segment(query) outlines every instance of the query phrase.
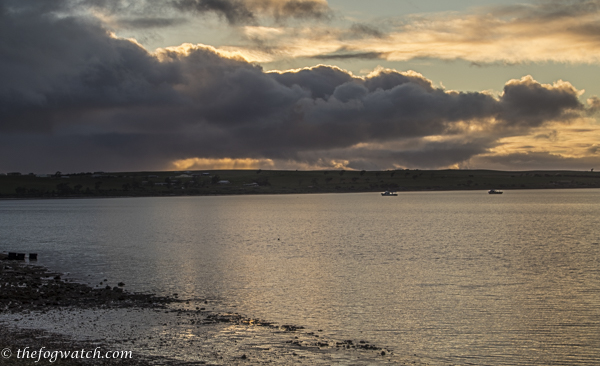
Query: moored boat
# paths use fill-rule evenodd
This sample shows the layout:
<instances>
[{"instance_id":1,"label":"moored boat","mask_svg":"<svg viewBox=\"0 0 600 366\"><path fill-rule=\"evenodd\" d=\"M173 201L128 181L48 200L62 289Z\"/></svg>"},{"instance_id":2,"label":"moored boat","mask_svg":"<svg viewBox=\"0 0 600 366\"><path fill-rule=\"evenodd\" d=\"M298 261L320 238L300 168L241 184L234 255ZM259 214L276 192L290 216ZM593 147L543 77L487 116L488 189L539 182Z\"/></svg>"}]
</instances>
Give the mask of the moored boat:
<instances>
[{"instance_id":1,"label":"moored boat","mask_svg":"<svg viewBox=\"0 0 600 366\"><path fill-rule=\"evenodd\" d=\"M502 194L503 192L504 191L492 189L487 192L490 194Z\"/></svg>"},{"instance_id":2,"label":"moored boat","mask_svg":"<svg viewBox=\"0 0 600 366\"><path fill-rule=\"evenodd\" d=\"M398 194L396 192L392 191L386 191L381 193L382 196L398 196Z\"/></svg>"}]
</instances>

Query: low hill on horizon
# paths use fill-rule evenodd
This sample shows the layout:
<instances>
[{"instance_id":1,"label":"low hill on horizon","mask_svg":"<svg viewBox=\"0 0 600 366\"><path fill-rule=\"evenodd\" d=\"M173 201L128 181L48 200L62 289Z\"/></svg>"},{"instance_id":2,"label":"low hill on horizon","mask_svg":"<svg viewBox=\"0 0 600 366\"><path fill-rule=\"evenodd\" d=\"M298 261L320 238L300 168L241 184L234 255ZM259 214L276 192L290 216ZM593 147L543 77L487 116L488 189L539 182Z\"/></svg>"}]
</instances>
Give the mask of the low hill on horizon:
<instances>
[{"instance_id":1,"label":"low hill on horizon","mask_svg":"<svg viewBox=\"0 0 600 366\"><path fill-rule=\"evenodd\" d=\"M592 171L522 171L466 170L402 170L368 171L324 170L313 171L259 170L211 170L73 173L69 174L30 174L10 173L0 176L0 198L71 197L162 196L179 196L247 194L340 193L354 192L405 191L476 190L505 189L600 188L600 174Z\"/></svg>"}]
</instances>

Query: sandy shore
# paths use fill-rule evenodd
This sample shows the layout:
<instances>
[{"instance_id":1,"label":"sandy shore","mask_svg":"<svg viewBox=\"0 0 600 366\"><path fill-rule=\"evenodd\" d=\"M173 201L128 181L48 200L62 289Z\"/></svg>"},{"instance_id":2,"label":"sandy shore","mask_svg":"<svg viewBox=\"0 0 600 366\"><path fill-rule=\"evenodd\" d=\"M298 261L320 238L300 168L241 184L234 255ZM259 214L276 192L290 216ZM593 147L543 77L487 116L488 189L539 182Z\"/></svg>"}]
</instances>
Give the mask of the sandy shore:
<instances>
[{"instance_id":1,"label":"sandy shore","mask_svg":"<svg viewBox=\"0 0 600 366\"><path fill-rule=\"evenodd\" d=\"M0 364L119 365L326 365L340 364L347 365L427 364L421 359L407 355L396 355L392 349L373 345L364 340L337 340L321 330L311 330L295 325L280 325L238 314L219 311L218 305L204 299L183 299L128 292L121 286L96 288L63 279L60 274L53 273L44 268L16 261L0 260L0 347L3 352L9 352L12 357L0 358ZM102 352L131 351L130 359L82 359L70 357L51 362L43 357L39 363L30 352L28 360L21 356L27 346L27 351L81 351L75 357L97 349Z\"/></svg>"}]
</instances>

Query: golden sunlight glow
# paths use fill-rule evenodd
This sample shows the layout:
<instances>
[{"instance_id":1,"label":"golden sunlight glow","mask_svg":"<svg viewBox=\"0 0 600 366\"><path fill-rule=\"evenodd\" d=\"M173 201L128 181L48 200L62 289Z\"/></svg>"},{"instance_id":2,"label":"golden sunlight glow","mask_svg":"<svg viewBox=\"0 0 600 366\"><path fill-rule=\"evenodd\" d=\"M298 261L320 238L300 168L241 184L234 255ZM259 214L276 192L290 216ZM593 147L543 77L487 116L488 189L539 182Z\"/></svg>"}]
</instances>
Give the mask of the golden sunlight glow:
<instances>
[{"instance_id":1,"label":"golden sunlight glow","mask_svg":"<svg viewBox=\"0 0 600 366\"><path fill-rule=\"evenodd\" d=\"M196 50L207 50L216 54L224 58L235 59L241 59L248 62L266 60L265 62L272 59L268 56L264 56L265 54L258 51L250 50L246 50L242 48L227 47L221 48L216 48L212 46L201 44L197 44L183 43L182 45L163 48L159 48L154 51L154 55L161 61L165 61L171 58L173 54L178 55L180 57L186 57Z\"/></svg>"},{"instance_id":2,"label":"golden sunlight glow","mask_svg":"<svg viewBox=\"0 0 600 366\"><path fill-rule=\"evenodd\" d=\"M338 52L345 54L362 54L371 53L390 61L406 61L417 58L436 58L444 60L462 59L479 63L502 62L506 63L539 62L596 63L600 62L600 46L585 30L586 25L591 26L600 22L600 14L592 13L576 17L562 17L550 18L543 20L514 17L509 19L495 18L487 13L463 14L445 13L437 16L413 16L405 23L393 29L384 37L367 35L357 38L348 37L347 29L326 26L289 28L245 27L241 30L244 36L260 45L257 51L267 44L273 60L334 54ZM242 53L249 53L251 46L245 49Z\"/></svg>"},{"instance_id":3,"label":"golden sunlight glow","mask_svg":"<svg viewBox=\"0 0 600 366\"><path fill-rule=\"evenodd\" d=\"M255 169L262 168L271 169L275 166L273 160L269 159L255 159L247 158L241 159L221 158L217 159L205 158L190 158L188 159L183 159L172 162L172 166L173 170L184 170L223 169Z\"/></svg>"},{"instance_id":4,"label":"golden sunlight glow","mask_svg":"<svg viewBox=\"0 0 600 366\"><path fill-rule=\"evenodd\" d=\"M586 91L583 89L578 91L571 83L562 80L558 80L551 85L549 84L538 84L547 89L555 89L562 90L566 92L575 94L579 96L583 95ZM526 75L520 79L513 79L509 80L506 84L507 86L514 85L524 84L529 85L535 85L539 83L530 75Z\"/></svg>"},{"instance_id":5,"label":"golden sunlight glow","mask_svg":"<svg viewBox=\"0 0 600 366\"><path fill-rule=\"evenodd\" d=\"M280 28L267 27L263 26L247 26L243 28L243 32L245 36L254 38L259 37L263 39L273 39L283 34L284 30Z\"/></svg>"},{"instance_id":6,"label":"golden sunlight glow","mask_svg":"<svg viewBox=\"0 0 600 366\"><path fill-rule=\"evenodd\" d=\"M566 126L563 124L555 123L532 130L529 135L507 137L499 140L500 145L489 150L492 155L503 155L515 153L546 152L568 158L573 158L588 157L596 154L597 145L600 140L600 127L590 119L580 119Z\"/></svg>"},{"instance_id":7,"label":"golden sunlight glow","mask_svg":"<svg viewBox=\"0 0 600 366\"><path fill-rule=\"evenodd\" d=\"M300 72L304 70L311 70L316 69L323 66L332 69L349 74L349 75L353 75L351 71L347 70L346 70L334 65L318 64L314 66L300 68L283 70L270 70L265 72L268 73L276 73L280 74L291 73L296 73Z\"/></svg>"}]
</instances>

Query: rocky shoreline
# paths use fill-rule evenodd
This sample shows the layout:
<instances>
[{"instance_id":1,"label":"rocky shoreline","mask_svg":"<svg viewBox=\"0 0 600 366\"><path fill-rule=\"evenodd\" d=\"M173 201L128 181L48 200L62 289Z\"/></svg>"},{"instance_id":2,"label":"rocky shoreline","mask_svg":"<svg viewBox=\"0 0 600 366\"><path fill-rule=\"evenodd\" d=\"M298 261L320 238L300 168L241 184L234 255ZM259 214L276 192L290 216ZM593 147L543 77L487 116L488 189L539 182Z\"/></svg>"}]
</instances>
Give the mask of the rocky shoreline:
<instances>
[{"instance_id":1,"label":"rocky shoreline","mask_svg":"<svg viewBox=\"0 0 600 366\"><path fill-rule=\"evenodd\" d=\"M19 314L25 316L38 312L43 313L57 309L72 308L147 308L164 309L167 304L180 301L171 297L158 297L150 294L132 293L125 291L120 287L93 288L84 284L63 280L60 274L52 272L43 267L24 263L20 261L9 261L4 254L0 260L0 313ZM44 348L48 350L93 349L104 345L98 342L78 341L44 330L19 328L18 324L9 324L0 322L0 347L14 350L27 348L34 350ZM157 362L157 358L145 356L132 359L118 359L120 365L144 365ZM2 364L11 365L32 364L36 360L18 359L14 357L2 360ZM54 363L60 365L80 365L84 361L71 359L62 359ZM86 360L85 364L101 365L114 363L97 360Z\"/></svg>"},{"instance_id":2,"label":"rocky shoreline","mask_svg":"<svg viewBox=\"0 0 600 366\"><path fill-rule=\"evenodd\" d=\"M205 365L304 365L351 364L355 365L424 364L417 357L397 356L392 350L373 345L363 340L335 340L320 331L310 331L298 325L280 325L234 313L220 312L213 308L209 309L210 303L204 300L185 300L126 291L121 286L97 288L63 279L60 275L44 268L19 261L0 260L0 348L15 351L27 347L31 349L64 350L124 347L135 350L133 359L105 360L85 360L63 359L51 364L66 365ZM32 360L18 359L14 357L0 360L5 365L35 364ZM88 339L76 339L64 334L71 334L62 328L82 330ZM117 319L109 325L106 319ZM187 353L185 357L180 357L182 352ZM121 331L117 337L112 334Z\"/></svg>"},{"instance_id":3,"label":"rocky shoreline","mask_svg":"<svg viewBox=\"0 0 600 366\"><path fill-rule=\"evenodd\" d=\"M30 265L24 265L16 261L1 261L0 276L2 280L0 284L0 307L1 311L16 312L27 310L46 310L56 307L73 306L82 308L97 307L163 307L167 304L180 301L171 297L159 297L149 294L125 292L121 286L98 288L93 288L84 284L62 280L61 274L49 272L45 267Z\"/></svg>"}]
</instances>

